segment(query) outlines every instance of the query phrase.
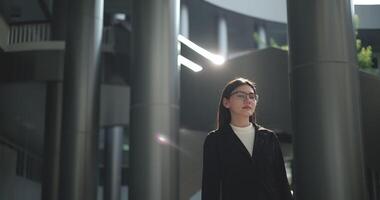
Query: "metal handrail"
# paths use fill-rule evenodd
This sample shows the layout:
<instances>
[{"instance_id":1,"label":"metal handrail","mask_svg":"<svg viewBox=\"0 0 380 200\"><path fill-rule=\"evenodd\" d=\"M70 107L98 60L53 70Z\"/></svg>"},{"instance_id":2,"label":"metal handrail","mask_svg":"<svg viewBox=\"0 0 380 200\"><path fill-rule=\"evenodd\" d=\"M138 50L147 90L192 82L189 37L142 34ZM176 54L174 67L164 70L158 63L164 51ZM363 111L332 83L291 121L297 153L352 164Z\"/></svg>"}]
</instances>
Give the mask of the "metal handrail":
<instances>
[{"instance_id":1,"label":"metal handrail","mask_svg":"<svg viewBox=\"0 0 380 200\"><path fill-rule=\"evenodd\" d=\"M50 23L46 22L41 22L39 23L33 23L35 24L28 23L24 23L12 24L11 23L9 32L8 45L11 45L19 43L36 42L45 41L49 41L51 38L51 28Z\"/></svg>"}]
</instances>

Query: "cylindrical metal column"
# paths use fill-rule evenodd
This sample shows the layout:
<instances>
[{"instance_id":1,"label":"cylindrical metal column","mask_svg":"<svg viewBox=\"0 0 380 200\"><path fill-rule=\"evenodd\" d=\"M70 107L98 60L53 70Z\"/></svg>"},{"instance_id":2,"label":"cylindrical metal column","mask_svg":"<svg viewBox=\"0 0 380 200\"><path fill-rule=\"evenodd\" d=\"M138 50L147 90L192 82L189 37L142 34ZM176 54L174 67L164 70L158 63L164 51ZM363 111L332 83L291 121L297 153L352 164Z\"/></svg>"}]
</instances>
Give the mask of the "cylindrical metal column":
<instances>
[{"instance_id":1,"label":"cylindrical metal column","mask_svg":"<svg viewBox=\"0 0 380 200\"><path fill-rule=\"evenodd\" d=\"M68 28L66 40L65 57L63 101L63 109L60 169L60 200L92 200L96 199L97 191L97 184L98 164L97 160L98 144L98 127L99 97L99 62L103 22L103 0L70 0L68 7Z\"/></svg>"},{"instance_id":2,"label":"cylindrical metal column","mask_svg":"<svg viewBox=\"0 0 380 200\"><path fill-rule=\"evenodd\" d=\"M288 21L290 52L290 72L295 140L295 158L297 199L304 200L355 200L367 198L364 181L364 170L363 165L360 106L359 102L358 71L355 53L354 36L351 13L351 7L348 0L288 0Z\"/></svg>"},{"instance_id":3,"label":"cylindrical metal column","mask_svg":"<svg viewBox=\"0 0 380 200\"><path fill-rule=\"evenodd\" d=\"M225 58L228 56L228 28L226 20L224 17L219 17L218 26L218 40L219 54Z\"/></svg>"},{"instance_id":4,"label":"cylindrical metal column","mask_svg":"<svg viewBox=\"0 0 380 200\"><path fill-rule=\"evenodd\" d=\"M104 151L105 155L104 164L105 175L104 188L104 192L103 194L104 200L120 200L121 185L122 155L123 145L123 141L124 127L120 126L105 127L105 142Z\"/></svg>"},{"instance_id":5,"label":"cylindrical metal column","mask_svg":"<svg viewBox=\"0 0 380 200\"><path fill-rule=\"evenodd\" d=\"M179 126L179 68L177 64L177 58L178 54L177 45L177 38L179 23L179 0L135 0L133 8L133 48L134 54L132 86L130 153L131 163L131 173L130 200L178 200L178 154L177 145Z\"/></svg>"},{"instance_id":6,"label":"cylindrical metal column","mask_svg":"<svg viewBox=\"0 0 380 200\"><path fill-rule=\"evenodd\" d=\"M60 149L61 137L62 103L62 83L52 81L47 83L46 92L45 122L44 152L44 158L42 190L42 200L58 200L59 178L59 167Z\"/></svg>"},{"instance_id":7,"label":"cylindrical metal column","mask_svg":"<svg viewBox=\"0 0 380 200\"><path fill-rule=\"evenodd\" d=\"M258 44L258 49L263 49L267 47L267 39L266 32L265 28L261 25L262 26L259 26L258 30L258 34L260 41Z\"/></svg>"},{"instance_id":8,"label":"cylindrical metal column","mask_svg":"<svg viewBox=\"0 0 380 200\"><path fill-rule=\"evenodd\" d=\"M183 5L185 4L181 5L180 18L180 26L179 30L180 34L187 38L189 38L189 13L187 5Z\"/></svg>"}]
</instances>

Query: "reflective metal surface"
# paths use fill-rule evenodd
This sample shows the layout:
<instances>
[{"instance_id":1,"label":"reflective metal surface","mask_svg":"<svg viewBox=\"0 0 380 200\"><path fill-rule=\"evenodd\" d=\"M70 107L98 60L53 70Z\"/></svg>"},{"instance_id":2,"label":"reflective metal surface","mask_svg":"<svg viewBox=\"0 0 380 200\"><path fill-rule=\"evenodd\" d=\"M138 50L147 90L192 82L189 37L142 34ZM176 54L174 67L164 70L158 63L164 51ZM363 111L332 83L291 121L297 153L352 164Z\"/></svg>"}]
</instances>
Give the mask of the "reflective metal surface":
<instances>
[{"instance_id":1,"label":"reflective metal surface","mask_svg":"<svg viewBox=\"0 0 380 200\"><path fill-rule=\"evenodd\" d=\"M130 158L131 162L131 173L130 200L178 200L178 146L179 108L179 68L177 64L177 40L179 17L179 0L135 0L133 7L133 18L134 22L133 27L133 56L134 60L133 65L131 116Z\"/></svg>"},{"instance_id":2,"label":"reflective metal surface","mask_svg":"<svg viewBox=\"0 0 380 200\"><path fill-rule=\"evenodd\" d=\"M350 200L367 199L364 178L364 163L363 159L359 94L358 71L356 61L350 5L349 1L341 0L332 1L328 0L315 1L311 0L288 0L288 7L291 91L295 136L295 163L296 199L321 200Z\"/></svg>"}]
</instances>

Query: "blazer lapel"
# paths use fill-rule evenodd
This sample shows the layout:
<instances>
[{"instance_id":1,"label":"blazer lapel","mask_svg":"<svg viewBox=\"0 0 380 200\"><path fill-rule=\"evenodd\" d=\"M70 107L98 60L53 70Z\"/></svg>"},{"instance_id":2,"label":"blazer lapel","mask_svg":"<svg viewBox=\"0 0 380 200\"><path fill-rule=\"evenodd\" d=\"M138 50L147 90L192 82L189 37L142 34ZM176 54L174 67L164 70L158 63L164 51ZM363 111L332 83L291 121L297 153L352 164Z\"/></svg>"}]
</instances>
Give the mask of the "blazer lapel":
<instances>
[{"instance_id":1,"label":"blazer lapel","mask_svg":"<svg viewBox=\"0 0 380 200\"><path fill-rule=\"evenodd\" d=\"M270 196L272 196L273 192L273 191L270 186L270 184L268 184L264 174L265 170L264 161L265 160L261 159L263 155L263 150L265 147L265 139L262 133L259 132L263 131L259 129L261 128L256 124L253 124L255 128L255 138L253 150L252 162L255 163L258 170L257 173L260 178L259 179L261 183L264 187Z\"/></svg>"},{"instance_id":2,"label":"blazer lapel","mask_svg":"<svg viewBox=\"0 0 380 200\"><path fill-rule=\"evenodd\" d=\"M261 133L260 135L260 132L259 127L255 124L253 124L253 125L255 129L255 136L252 154L252 159L257 159L261 154L261 150L263 149L264 141L262 135Z\"/></svg>"},{"instance_id":3,"label":"blazer lapel","mask_svg":"<svg viewBox=\"0 0 380 200\"><path fill-rule=\"evenodd\" d=\"M251 159L252 157L248 150L247 150L245 146L241 141L237 135L235 134L230 125L229 125L224 128L226 128L225 132L231 135L232 139L232 141L234 144L234 145L238 146L240 152L245 155L248 159Z\"/></svg>"}]
</instances>

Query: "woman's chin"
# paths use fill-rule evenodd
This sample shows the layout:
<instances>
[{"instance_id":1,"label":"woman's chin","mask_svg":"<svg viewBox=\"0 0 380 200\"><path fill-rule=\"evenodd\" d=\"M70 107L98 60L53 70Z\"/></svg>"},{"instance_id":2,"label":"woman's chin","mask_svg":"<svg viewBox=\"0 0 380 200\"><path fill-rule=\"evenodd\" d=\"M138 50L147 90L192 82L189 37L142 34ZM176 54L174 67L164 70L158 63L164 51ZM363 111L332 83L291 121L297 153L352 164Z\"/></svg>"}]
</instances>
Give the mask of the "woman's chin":
<instances>
[{"instance_id":1,"label":"woman's chin","mask_svg":"<svg viewBox=\"0 0 380 200\"><path fill-rule=\"evenodd\" d=\"M241 112L240 115L248 118L253 115L253 113L248 111L244 111L246 112Z\"/></svg>"}]
</instances>

